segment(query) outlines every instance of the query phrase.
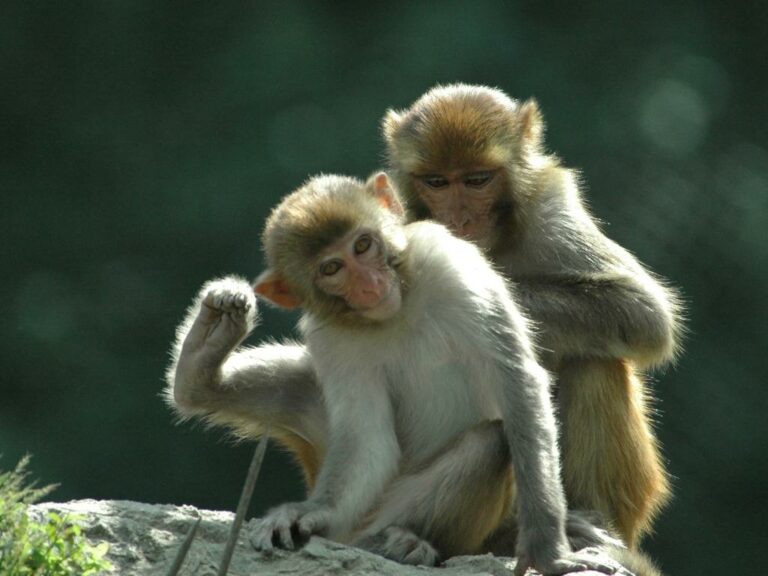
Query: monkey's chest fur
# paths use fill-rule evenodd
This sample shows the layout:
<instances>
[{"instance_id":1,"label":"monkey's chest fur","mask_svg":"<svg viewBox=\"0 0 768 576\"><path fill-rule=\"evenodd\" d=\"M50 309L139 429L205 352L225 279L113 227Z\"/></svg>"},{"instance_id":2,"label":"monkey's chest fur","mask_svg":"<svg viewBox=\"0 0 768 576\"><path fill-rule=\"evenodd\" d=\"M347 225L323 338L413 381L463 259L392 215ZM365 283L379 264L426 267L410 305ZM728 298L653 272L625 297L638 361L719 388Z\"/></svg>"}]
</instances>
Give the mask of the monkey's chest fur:
<instances>
[{"instance_id":1,"label":"monkey's chest fur","mask_svg":"<svg viewBox=\"0 0 768 576\"><path fill-rule=\"evenodd\" d=\"M491 393L478 382L478 371L460 360L445 357L423 367L419 372L410 374L396 369L392 370L392 377L388 381L392 392L391 397L397 435L402 453L402 467L406 471L411 467L417 467L427 462L457 439L463 432L482 421L500 418L499 411L492 399Z\"/></svg>"},{"instance_id":2,"label":"monkey's chest fur","mask_svg":"<svg viewBox=\"0 0 768 576\"><path fill-rule=\"evenodd\" d=\"M307 341L313 356L323 358L318 367L318 375L327 399L341 395L361 395L360 402L351 403L365 405L364 395L379 396L371 393L384 391L387 405L382 406L372 402L367 405L367 410L391 410L392 421L401 451L401 471L416 468L428 462L470 428L480 422L501 418L495 391L487 384L494 379L485 377L488 364L483 357L485 353L473 337L466 337L466 330L474 330L474 335L480 332L479 327L458 326L445 310L425 308L408 317L407 323L392 323L375 330L362 331L351 337L350 333L334 333L337 329L319 331L308 336Z\"/></svg>"}]
</instances>

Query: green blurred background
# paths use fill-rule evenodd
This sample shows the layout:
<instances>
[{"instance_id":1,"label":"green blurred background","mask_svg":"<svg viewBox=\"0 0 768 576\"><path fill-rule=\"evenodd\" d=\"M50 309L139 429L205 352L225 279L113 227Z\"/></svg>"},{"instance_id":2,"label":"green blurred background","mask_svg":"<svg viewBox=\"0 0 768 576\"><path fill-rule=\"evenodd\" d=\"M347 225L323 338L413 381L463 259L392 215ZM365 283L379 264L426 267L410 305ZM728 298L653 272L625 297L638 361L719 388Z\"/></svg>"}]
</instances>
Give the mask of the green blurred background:
<instances>
[{"instance_id":1,"label":"green blurred background","mask_svg":"<svg viewBox=\"0 0 768 576\"><path fill-rule=\"evenodd\" d=\"M688 303L690 335L678 366L654 377L660 428L677 494L646 546L670 575L756 572L768 544L766 493L768 430L765 386L768 273L768 115L765 104L768 18L765 2L442 2L391 2L385 7L353 2L147 2L3 2L0 20L0 259L3 320L0 324L0 467L9 468L26 452L34 453L33 473L44 482L62 482L54 498L117 498L234 509L253 446L234 445L223 432L189 424L177 426L159 396L172 332L204 280L230 272L255 277L262 265L258 237L268 209L309 175L323 171L365 176L383 163L378 123L387 107L406 107L433 84L460 81L498 86L517 98L536 96L546 114L548 147L584 173L591 205L609 235L683 290ZM301 495L300 475L283 454L269 452L252 511ZM265 321L251 340L291 334L296 317L265 309Z\"/></svg>"}]
</instances>

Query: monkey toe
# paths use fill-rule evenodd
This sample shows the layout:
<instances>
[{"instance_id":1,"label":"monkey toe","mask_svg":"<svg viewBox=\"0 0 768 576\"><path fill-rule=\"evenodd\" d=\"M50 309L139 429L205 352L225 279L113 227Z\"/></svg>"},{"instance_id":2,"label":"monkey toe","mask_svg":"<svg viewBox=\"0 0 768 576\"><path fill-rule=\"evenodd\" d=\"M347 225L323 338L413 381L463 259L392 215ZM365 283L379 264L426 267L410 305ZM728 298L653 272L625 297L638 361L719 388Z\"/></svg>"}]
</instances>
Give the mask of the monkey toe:
<instances>
[{"instance_id":1,"label":"monkey toe","mask_svg":"<svg viewBox=\"0 0 768 576\"><path fill-rule=\"evenodd\" d=\"M300 546L301 536L296 529L294 525L284 523L266 522L260 522L250 535L250 542L254 549L270 556L277 549L293 550Z\"/></svg>"},{"instance_id":2,"label":"monkey toe","mask_svg":"<svg viewBox=\"0 0 768 576\"><path fill-rule=\"evenodd\" d=\"M612 575L616 573L617 569L617 565L610 565L588 554L581 554L579 555L574 555L566 559L559 559L549 562L544 566L535 566L535 568L545 576L562 576L573 573L580 572L593 572ZM527 571L527 563L517 565L519 566L515 571L516 576L523 576Z\"/></svg>"},{"instance_id":3,"label":"monkey toe","mask_svg":"<svg viewBox=\"0 0 768 576\"><path fill-rule=\"evenodd\" d=\"M298 522L298 531L303 537L308 537L314 534L321 534L327 530L329 523L330 515L327 510L323 509L305 514Z\"/></svg>"},{"instance_id":4,"label":"monkey toe","mask_svg":"<svg viewBox=\"0 0 768 576\"><path fill-rule=\"evenodd\" d=\"M268 529L264 526L257 526L250 535L250 540L251 544L254 549L267 555L271 555L274 551L273 532L271 528Z\"/></svg>"},{"instance_id":5,"label":"monkey toe","mask_svg":"<svg viewBox=\"0 0 768 576\"><path fill-rule=\"evenodd\" d=\"M626 547L622 541L612 535L609 531L602 527L603 523L602 519L594 513L582 511L569 511L566 523L566 534L572 550L577 551L590 547L601 546L610 546L618 548L624 548Z\"/></svg>"},{"instance_id":6,"label":"monkey toe","mask_svg":"<svg viewBox=\"0 0 768 576\"><path fill-rule=\"evenodd\" d=\"M619 562L608 556L598 548L593 546L585 548L571 555L571 559L579 563L586 565L586 569L608 574L614 574L619 573L624 574L628 573Z\"/></svg>"},{"instance_id":7,"label":"monkey toe","mask_svg":"<svg viewBox=\"0 0 768 576\"><path fill-rule=\"evenodd\" d=\"M415 548L402 559L402 564L429 566L435 566L439 560L439 555L435 549L427 542L422 540L415 547Z\"/></svg>"},{"instance_id":8,"label":"monkey toe","mask_svg":"<svg viewBox=\"0 0 768 576\"><path fill-rule=\"evenodd\" d=\"M435 566L439 559L439 555L432 545L409 530L398 527L392 526L387 528L380 533L369 537L359 546L380 555L403 564L412 565Z\"/></svg>"}]
</instances>

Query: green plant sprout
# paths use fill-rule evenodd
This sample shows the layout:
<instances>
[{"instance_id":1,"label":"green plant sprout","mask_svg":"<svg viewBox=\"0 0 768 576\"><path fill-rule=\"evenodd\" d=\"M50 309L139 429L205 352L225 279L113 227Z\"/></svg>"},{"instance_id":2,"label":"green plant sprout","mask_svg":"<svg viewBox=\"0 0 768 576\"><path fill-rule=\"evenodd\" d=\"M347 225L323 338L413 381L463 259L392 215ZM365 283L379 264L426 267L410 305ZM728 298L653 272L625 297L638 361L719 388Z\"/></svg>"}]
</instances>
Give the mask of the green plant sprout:
<instances>
[{"instance_id":1,"label":"green plant sprout","mask_svg":"<svg viewBox=\"0 0 768 576\"><path fill-rule=\"evenodd\" d=\"M55 489L56 484L39 488L27 481L28 475L27 466L31 457L25 455L12 471L0 472L0 576L90 576L111 570L113 565L105 558L109 544L90 545L84 536L80 525L81 517L74 515L62 515L49 511L39 518L29 515L29 505L43 498Z\"/></svg>"}]
</instances>

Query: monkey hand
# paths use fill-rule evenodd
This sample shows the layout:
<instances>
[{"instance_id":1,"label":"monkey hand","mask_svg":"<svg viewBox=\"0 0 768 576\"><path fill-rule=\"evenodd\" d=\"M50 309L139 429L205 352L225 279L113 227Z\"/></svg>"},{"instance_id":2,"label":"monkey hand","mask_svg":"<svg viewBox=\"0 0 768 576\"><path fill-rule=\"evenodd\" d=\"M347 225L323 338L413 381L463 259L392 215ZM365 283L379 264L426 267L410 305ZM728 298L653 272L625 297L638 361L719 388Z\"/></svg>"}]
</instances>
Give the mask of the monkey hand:
<instances>
[{"instance_id":1,"label":"monkey hand","mask_svg":"<svg viewBox=\"0 0 768 576\"><path fill-rule=\"evenodd\" d=\"M615 574L620 565L618 563L608 564L603 561L603 556L593 554L591 549L587 548L576 553L569 552L567 545L559 546L546 545L548 546L529 546L527 551L518 550L517 563L514 572L516 576L523 576L527 573L528 568L532 568L545 576L559 576L575 572L590 571L595 571L607 574Z\"/></svg>"},{"instance_id":2,"label":"monkey hand","mask_svg":"<svg viewBox=\"0 0 768 576\"><path fill-rule=\"evenodd\" d=\"M245 280L235 277L227 277L212 281L204 285L199 296L199 310L184 343L184 353L192 353L220 360L241 342L255 326L257 317L256 299L250 286Z\"/></svg>"},{"instance_id":3,"label":"monkey hand","mask_svg":"<svg viewBox=\"0 0 768 576\"><path fill-rule=\"evenodd\" d=\"M577 510L569 510L566 522L566 534L572 550L577 551L590 547L595 547L606 546L621 549L626 548L623 542L610 533L607 529L603 528L605 522L599 513L593 511Z\"/></svg>"},{"instance_id":4,"label":"monkey hand","mask_svg":"<svg viewBox=\"0 0 768 576\"><path fill-rule=\"evenodd\" d=\"M269 511L266 516L256 521L250 533L250 541L255 549L268 554L273 552L275 546L281 548L292 550L305 541L313 534L325 534L330 526L334 511L329 506L308 500L304 502L283 504Z\"/></svg>"}]
</instances>

